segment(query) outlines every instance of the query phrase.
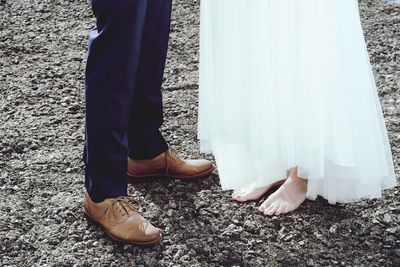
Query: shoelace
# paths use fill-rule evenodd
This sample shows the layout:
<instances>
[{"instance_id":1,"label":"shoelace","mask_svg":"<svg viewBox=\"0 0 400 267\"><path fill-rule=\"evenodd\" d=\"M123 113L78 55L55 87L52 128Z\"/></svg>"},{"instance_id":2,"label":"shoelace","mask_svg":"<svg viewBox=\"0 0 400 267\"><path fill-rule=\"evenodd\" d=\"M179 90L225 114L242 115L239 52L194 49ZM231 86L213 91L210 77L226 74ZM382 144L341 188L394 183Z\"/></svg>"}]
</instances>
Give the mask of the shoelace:
<instances>
[{"instance_id":1,"label":"shoelace","mask_svg":"<svg viewBox=\"0 0 400 267\"><path fill-rule=\"evenodd\" d=\"M180 158L180 157L176 149L174 148L170 148L169 150L171 155L176 157L179 158Z\"/></svg>"},{"instance_id":2,"label":"shoelace","mask_svg":"<svg viewBox=\"0 0 400 267\"><path fill-rule=\"evenodd\" d=\"M131 214L131 212L136 212L140 213L140 205L132 199L129 197L125 196L121 196L113 200L112 205L117 207L118 211L119 211L126 216L130 216Z\"/></svg>"}]
</instances>

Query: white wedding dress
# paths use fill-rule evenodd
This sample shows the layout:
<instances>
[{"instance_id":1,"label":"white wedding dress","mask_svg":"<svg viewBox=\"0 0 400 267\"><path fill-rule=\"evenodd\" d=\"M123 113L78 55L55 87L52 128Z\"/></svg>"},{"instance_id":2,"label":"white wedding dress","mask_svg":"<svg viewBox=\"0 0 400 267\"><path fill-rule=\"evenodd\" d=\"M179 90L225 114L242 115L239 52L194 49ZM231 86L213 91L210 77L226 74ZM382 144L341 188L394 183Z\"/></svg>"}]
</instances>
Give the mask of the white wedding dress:
<instances>
[{"instance_id":1,"label":"white wedding dress","mask_svg":"<svg viewBox=\"0 0 400 267\"><path fill-rule=\"evenodd\" d=\"M199 109L199 136L202 152L212 152L215 156L223 189L252 190L286 177L287 170L298 165L299 176L308 179L308 198L315 199L319 194L331 203L356 201L365 198L381 197L382 190L396 185L392 155L361 26L357 0L201 0L200 94Z\"/></svg>"}]
</instances>

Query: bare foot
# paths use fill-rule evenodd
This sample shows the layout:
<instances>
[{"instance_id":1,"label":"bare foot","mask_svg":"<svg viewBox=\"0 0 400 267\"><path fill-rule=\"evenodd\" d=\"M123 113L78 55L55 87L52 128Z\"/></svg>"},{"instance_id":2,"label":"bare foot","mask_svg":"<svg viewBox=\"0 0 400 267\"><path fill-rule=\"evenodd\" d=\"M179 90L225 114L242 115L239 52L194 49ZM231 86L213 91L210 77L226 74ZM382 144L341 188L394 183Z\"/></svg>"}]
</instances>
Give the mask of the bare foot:
<instances>
[{"instance_id":1,"label":"bare foot","mask_svg":"<svg viewBox=\"0 0 400 267\"><path fill-rule=\"evenodd\" d=\"M289 177L282 185L277 191L270 195L266 201L259 207L259 211L265 215L273 216L277 216L282 214L286 214L296 209L304 202L306 198L307 188L307 180L301 178L297 176L297 168L293 168L290 173Z\"/></svg>"},{"instance_id":2,"label":"bare foot","mask_svg":"<svg viewBox=\"0 0 400 267\"><path fill-rule=\"evenodd\" d=\"M276 182L270 184L264 187L258 188L254 190L244 193L240 192L236 192L232 194L232 197L235 201L242 202L252 201L260 199L263 195L271 189L275 187L280 186L284 183L286 179L283 179Z\"/></svg>"}]
</instances>

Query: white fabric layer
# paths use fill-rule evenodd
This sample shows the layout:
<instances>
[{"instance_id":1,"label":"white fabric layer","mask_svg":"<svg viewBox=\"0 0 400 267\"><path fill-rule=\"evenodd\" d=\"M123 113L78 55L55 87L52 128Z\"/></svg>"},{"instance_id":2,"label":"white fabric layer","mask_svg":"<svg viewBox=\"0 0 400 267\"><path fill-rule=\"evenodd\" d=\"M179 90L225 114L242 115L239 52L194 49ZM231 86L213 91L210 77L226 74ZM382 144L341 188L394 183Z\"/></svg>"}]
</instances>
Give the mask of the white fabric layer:
<instances>
[{"instance_id":1,"label":"white fabric layer","mask_svg":"<svg viewBox=\"0 0 400 267\"><path fill-rule=\"evenodd\" d=\"M396 182L391 151L361 26L357 0L201 0L200 96L199 109L199 136L202 152L211 152L215 155L223 189L248 190L263 186L286 176L286 170L298 165L300 177L308 179L308 198L315 199L319 194L331 203L356 201L365 198L381 197L382 190L394 186Z\"/></svg>"}]
</instances>

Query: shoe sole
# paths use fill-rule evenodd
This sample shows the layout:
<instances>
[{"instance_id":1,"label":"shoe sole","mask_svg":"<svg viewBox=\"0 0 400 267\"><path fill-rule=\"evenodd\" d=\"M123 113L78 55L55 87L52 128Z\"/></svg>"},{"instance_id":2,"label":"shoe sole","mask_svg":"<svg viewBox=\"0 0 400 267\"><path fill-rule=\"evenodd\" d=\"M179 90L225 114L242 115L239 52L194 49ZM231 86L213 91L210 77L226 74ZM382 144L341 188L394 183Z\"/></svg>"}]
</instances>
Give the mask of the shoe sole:
<instances>
[{"instance_id":1,"label":"shoe sole","mask_svg":"<svg viewBox=\"0 0 400 267\"><path fill-rule=\"evenodd\" d=\"M98 227L102 228L109 238L113 240L114 242L125 245L130 245L140 247L151 247L159 243L162 237L160 233L160 238L157 240L149 242L135 242L131 241L121 240L115 237L104 228L101 224L96 221L89 215L83 209L83 214L87 221L92 224Z\"/></svg>"},{"instance_id":2,"label":"shoe sole","mask_svg":"<svg viewBox=\"0 0 400 267\"><path fill-rule=\"evenodd\" d=\"M132 175L128 173L127 172L128 178L128 182L131 183L137 183L148 182L163 179L179 179L183 181L195 181L208 176L213 172L215 168L213 167L208 170L200 174L195 175L191 176L177 176L165 174L161 174L143 175Z\"/></svg>"}]
</instances>

